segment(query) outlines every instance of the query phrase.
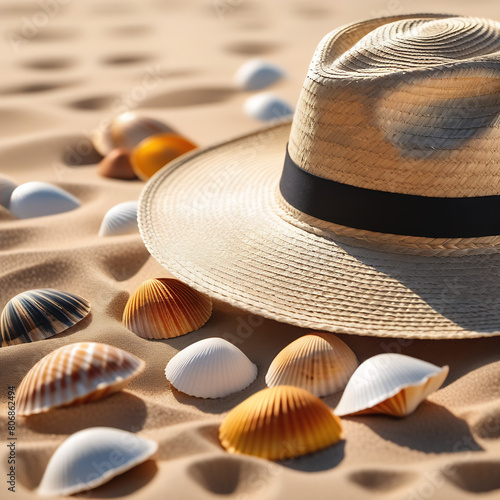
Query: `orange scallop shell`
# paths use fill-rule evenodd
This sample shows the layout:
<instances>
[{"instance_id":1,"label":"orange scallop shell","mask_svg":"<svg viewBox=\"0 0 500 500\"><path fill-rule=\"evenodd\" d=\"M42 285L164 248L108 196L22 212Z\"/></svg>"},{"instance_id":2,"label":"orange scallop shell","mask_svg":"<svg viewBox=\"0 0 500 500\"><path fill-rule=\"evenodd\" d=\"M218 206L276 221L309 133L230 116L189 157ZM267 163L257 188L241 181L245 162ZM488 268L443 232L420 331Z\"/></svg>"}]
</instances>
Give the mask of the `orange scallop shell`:
<instances>
[{"instance_id":1,"label":"orange scallop shell","mask_svg":"<svg viewBox=\"0 0 500 500\"><path fill-rule=\"evenodd\" d=\"M205 324L211 315L212 309L212 303L210 299L182 282L171 278L156 278L145 281L128 300L123 315L123 322L127 328L142 338L162 339L180 336L196 330Z\"/></svg>"},{"instance_id":2,"label":"orange scallop shell","mask_svg":"<svg viewBox=\"0 0 500 500\"><path fill-rule=\"evenodd\" d=\"M231 453L246 454L273 460L281 460L311 453L337 443L342 437L342 426L340 420L324 402L306 390L292 386L279 386L261 390L238 405L226 416L219 429L219 438L223 447Z\"/></svg>"}]
</instances>

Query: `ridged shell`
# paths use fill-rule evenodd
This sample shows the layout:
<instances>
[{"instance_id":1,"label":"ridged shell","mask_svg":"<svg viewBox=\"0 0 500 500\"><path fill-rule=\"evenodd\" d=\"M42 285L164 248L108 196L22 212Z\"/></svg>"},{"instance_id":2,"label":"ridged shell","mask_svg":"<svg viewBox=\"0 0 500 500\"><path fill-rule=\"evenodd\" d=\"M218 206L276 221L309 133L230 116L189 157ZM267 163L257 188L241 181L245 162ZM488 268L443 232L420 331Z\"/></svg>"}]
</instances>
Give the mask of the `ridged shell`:
<instances>
[{"instance_id":1,"label":"ridged shell","mask_svg":"<svg viewBox=\"0 0 500 500\"><path fill-rule=\"evenodd\" d=\"M146 138L159 133L174 133L171 127L157 120L150 118L138 115L132 112L126 112L114 118L105 126L98 129L92 134L91 139L94 146L101 155L106 156L115 148L123 148L127 150L131 150Z\"/></svg>"},{"instance_id":2,"label":"ridged shell","mask_svg":"<svg viewBox=\"0 0 500 500\"><path fill-rule=\"evenodd\" d=\"M111 178L126 180L132 180L137 178L130 162L130 154L128 150L121 148L116 148L109 153L98 163L98 172L100 176Z\"/></svg>"},{"instance_id":3,"label":"ridged shell","mask_svg":"<svg viewBox=\"0 0 500 500\"><path fill-rule=\"evenodd\" d=\"M85 299L73 293L52 289L35 289L20 293L11 299L3 309L0 319L1 346L3 346L36 341L51 337L64 331L71 327L87 316L90 311L90 303Z\"/></svg>"},{"instance_id":4,"label":"ridged shell","mask_svg":"<svg viewBox=\"0 0 500 500\"><path fill-rule=\"evenodd\" d=\"M22 184L15 189L11 195L9 207L10 212L16 217L20 219L32 218L63 213L80 207L80 201L73 195L61 188L44 182L34 181Z\"/></svg>"},{"instance_id":5,"label":"ridged shell","mask_svg":"<svg viewBox=\"0 0 500 500\"><path fill-rule=\"evenodd\" d=\"M0 175L0 204L8 209L9 205L11 194L17 186L15 182L8 178Z\"/></svg>"},{"instance_id":6,"label":"ridged shell","mask_svg":"<svg viewBox=\"0 0 500 500\"><path fill-rule=\"evenodd\" d=\"M127 201L114 206L106 213L101 224L99 232L99 236L114 236L132 233L138 231L137 219L138 201Z\"/></svg>"},{"instance_id":7,"label":"ridged shell","mask_svg":"<svg viewBox=\"0 0 500 500\"><path fill-rule=\"evenodd\" d=\"M324 402L304 389L291 386L279 386L261 390L238 405L224 418L219 430L219 438L223 447L228 451L234 453L251 455L272 460L282 460L314 452L337 443L342 437L342 426L340 420Z\"/></svg>"},{"instance_id":8,"label":"ridged shell","mask_svg":"<svg viewBox=\"0 0 500 500\"><path fill-rule=\"evenodd\" d=\"M250 97L244 102L244 110L247 115L255 119L263 121L270 121L274 119L282 118L293 114L293 108L283 99L271 93L261 93Z\"/></svg>"},{"instance_id":9,"label":"ridged shell","mask_svg":"<svg viewBox=\"0 0 500 500\"><path fill-rule=\"evenodd\" d=\"M413 357L391 353L377 355L368 359L359 366L349 381L335 412L339 416L383 413L394 416L402 417L412 413L423 400L442 385L447 376L449 370L448 366L440 367Z\"/></svg>"},{"instance_id":10,"label":"ridged shell","mask_svg":"<svg viewBox=\"0 0 500 500\"><path fill-rule=\"evenodd\" d=\"M133 355L119 348L105 344L88 342L66 345L48 354L35 364L22 380L17 391L17 414L26 416L45 412L57 407L84 403L102 398L121 389L144 368L145 363Z\"/></svg>"},{"instance_id":11,"label":"ridged shell","mask_svg":"<svg viewBox=\"0 0 500 500\"><path fill-rule=\"evenodd\" d=\"M56 496L69 495L94 488L107 482L111 479L145 461L153 455L158 449L158 444L151 440L139 437L127 431L106 427L95 427L78 431L66 439L56 450L50 459L45 471L38 489L38 494L42 496Z\"/></svg>"},{"instance_id":12,"label":"ridged shell","mask_svg":"<svg viewBox=\"0 0 500 500\"><path fill-rule=\"evenodd\" d=\"M242 390L254 382L257 376L257 366L251 362L243 352L225 339L215 337L199 341L187 347L175 355L166 366L165 373L167 380L178 390L192 396L203 398L221 398Z\"/></svg>"},{"instance_id":13,"label":"ridged shell","mask_svg":"<svg viewBox=\"0 0 500 500\"><path fill-rule=\"evenodd\" d=\"M327 333L312 333L296 340L284 348L275 358L271 364L266 375L266 384L270 387L281 385L291 385L303 388L318 396L325 396L336 392L344 388L347 382L358 366L357 358L351 349L335 335Z\"/></svg>"},{"instance_id":14,"label":"ridged shell","mask_svg":"<svg viewBox=\"0 0 500 500\"><path fill-rule=\"evenodd\" d=\"M123 315L123 322L127 328L143 338L162 339L180 336L201 328L208 320L212 311L212 302L208 297L191 288L187 285L175 279L169 278L156 278L145 281L128 300Z\"/></svg>"},{"instance_id":15,"label":"ridged shell","mask_svg":"<svg viewBox=\"0 0 500 500\"><path fill-rule=\"evenodd\" d=\"M237 86L247 91L264 89L276 82L285 76L285 72L281 67L259 59L252 59L241 65L235 75L235 82Z\"/></svg>"},{"instance_id":16,"label":"ridged shell","mask_svg":"<svg viewBox=\"0 0 500 500\"><path fill-rule=\"evenodd\" d=\"M198 147L186 138L176 134L167 133L155 135L144 140L133 149L130 156L132 166L136 175L143 180L147 180L167 164L181 155Z\"/></svg>"}]
</instances>

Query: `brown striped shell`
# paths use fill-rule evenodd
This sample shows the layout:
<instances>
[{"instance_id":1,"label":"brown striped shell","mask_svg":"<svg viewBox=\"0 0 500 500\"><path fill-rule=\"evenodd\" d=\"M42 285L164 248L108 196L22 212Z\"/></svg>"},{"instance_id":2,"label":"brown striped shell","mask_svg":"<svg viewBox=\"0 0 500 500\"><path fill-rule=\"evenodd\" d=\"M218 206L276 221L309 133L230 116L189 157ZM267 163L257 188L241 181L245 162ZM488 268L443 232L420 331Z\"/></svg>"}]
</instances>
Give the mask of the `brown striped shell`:
<instances>
[{"instance_id":1,"label":"brown striped shell","mask_svg":"<svg viewBox=\"0 0 500 500\"><path fill-rule=\"evenodd\" d=\"M51 337L64 331L71 327L87 316L90 311L90 303L85 299L75 294L54 289L35 289L18 294L9 301L2 312L0 319L1 347L3 346L36 341Z\"/></svg>"},{"instance_id":2,"label":"brown striped shell","mask_svg":"<svg viewBox=\"0 0 500 500\"><path fill-rule=\"evenodd\" d=\"M340 420L324 402L306 390L291 386L279 386L272 388L266 388L253 395L231 410L222 423L219 430L219 438L223 447L231 453L246 454L273 460L281 460L311 453L337 443L342 437L342 426Z\"/></svg>"},{"instance_id":3,"label":"brown striped shell","mask_svg":"<svg viewBox=\"0 0 500 500\"><path fill-rule=\"evenodd\" d=\"M162 339L180 336L196 330L206 323L212 313L212 302L208 297L191 288L187 285L175 279L167 278L156 278L145 281L128 300L123 315L123 322L127 328L142 338Z\"/></svg>"},{"instance_id":4,"label":"brown striped shell","mask_svg":"<svg viewBox=\"0 0 500 500\"><path fill-rule=\"evenodd\" d=\"M57 407L88 402L104 397L123 388L126 384L142 370L145 364L142 360L119 348L105 344L88 342L72 344L57 349L44 357L34 365L21 382L17 391L17 413L25 416L44 412Z\"/></svg>"},{"instance_id":5,"label":"brown striped shell","mask_svg":"<svg viewBox=\"0 0 500 500\"><path fill-rule=\"evenodd\" d=\"M344 342L334 335L329 333L312 333L299 338L280 351L271 364L266 375L266 384L270 387L281 385L291 385L303 388L318 396L325 396L343 389L358 366L358 362L354 353Z\"/></svg>"}]
</instances>

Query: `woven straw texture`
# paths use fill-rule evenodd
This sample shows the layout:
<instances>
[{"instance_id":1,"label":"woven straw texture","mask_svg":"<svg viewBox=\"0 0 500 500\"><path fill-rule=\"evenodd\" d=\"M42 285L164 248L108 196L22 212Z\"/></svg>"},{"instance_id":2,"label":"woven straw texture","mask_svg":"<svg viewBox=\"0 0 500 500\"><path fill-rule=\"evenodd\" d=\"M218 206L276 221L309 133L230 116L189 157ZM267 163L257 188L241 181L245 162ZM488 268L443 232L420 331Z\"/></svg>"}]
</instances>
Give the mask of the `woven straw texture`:
<instances>
[{"instance_id":1,"label":"woven straw texture","mask_svg":"<svg viewBox=\"0 0 500 500\"><path fill-rule=\"evenodd\" d=\"M315 52L292 123L284 123L183 157L170 164L149 181L140 199L139 228L150 253L175 276L204 293L268 318L310 328L350 334L415 338L466 338L500 334L500 238L437 239L408 237L362 231L321 221L293 209L282 200L277 188L288 141L291 158L301 167L323 177L361 187L408 194L447 197L500 194L498 145L500 102L500 24L491 21L445 16L418 15L413 18L386 18L342 27L326 36Z\"/></svg>"}]
</instances>

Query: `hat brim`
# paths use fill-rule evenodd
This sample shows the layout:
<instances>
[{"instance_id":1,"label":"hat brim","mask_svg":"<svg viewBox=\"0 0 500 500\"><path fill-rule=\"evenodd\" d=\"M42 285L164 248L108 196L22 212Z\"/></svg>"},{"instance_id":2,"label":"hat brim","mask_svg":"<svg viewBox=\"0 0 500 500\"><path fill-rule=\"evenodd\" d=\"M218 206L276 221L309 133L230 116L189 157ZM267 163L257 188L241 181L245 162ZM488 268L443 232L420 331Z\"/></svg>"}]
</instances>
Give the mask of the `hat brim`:
<instances>
[{"instance_id":1,"label":"hat brim","mask_svg":"<svg viewBox=\"0 0 500 500\"><path fill-rule=\"evenodd\" d=\"M284 122L215 146L190 153L167 165L147 183L140 198L138 220L142 237L150 253L172 274L199 291L253 313L282 322L318 330L367 336L434 339L486 337L500 334L500 253L454 257L434 257L394 254L348 245L301 229L279 217L276 208L276 195L290 130L290 122Z\"/></svg>"}]
</instances>

